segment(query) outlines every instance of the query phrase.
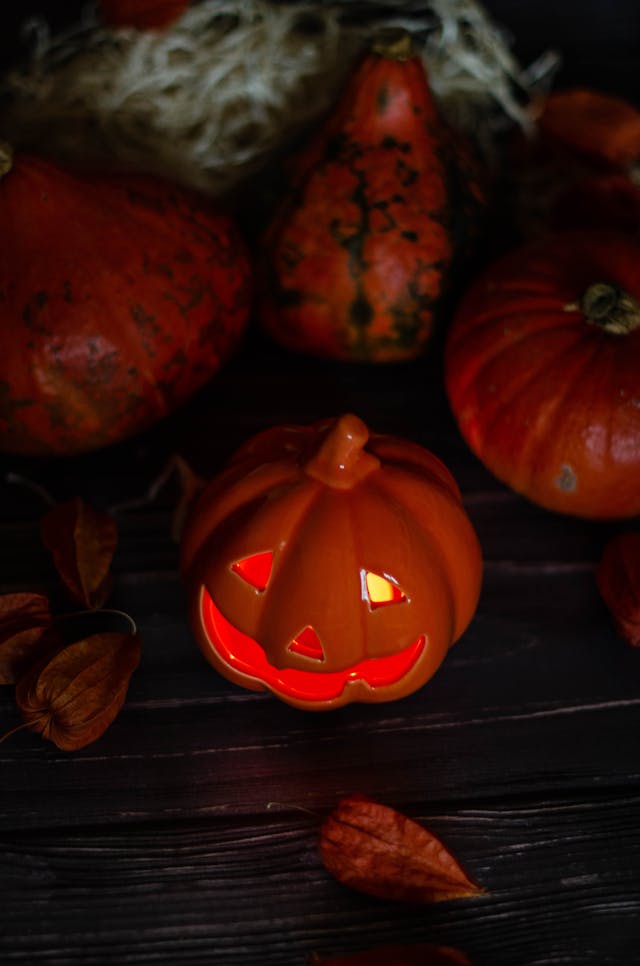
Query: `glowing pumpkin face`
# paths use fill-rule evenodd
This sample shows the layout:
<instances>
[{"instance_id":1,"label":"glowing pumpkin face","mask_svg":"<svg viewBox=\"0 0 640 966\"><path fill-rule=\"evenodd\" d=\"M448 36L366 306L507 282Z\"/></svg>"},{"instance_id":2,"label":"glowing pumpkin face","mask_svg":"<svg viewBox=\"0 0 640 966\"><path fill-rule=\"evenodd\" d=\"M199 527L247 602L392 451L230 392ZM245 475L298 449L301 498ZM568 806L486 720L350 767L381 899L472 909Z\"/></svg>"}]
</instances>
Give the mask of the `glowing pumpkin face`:
<instances>
[{"instance_id":1,"label":"glowing pumpkin face","mask_svg":"<svg viewBox=\"0 0 640 966\"><path fill-rule=\"evenodd\" d=\"M191 622L197 640L211 663L230 680L252 689L270 689L288 703L311 710L334 707L353 701L382 701L403 696L423 685L441 663L451 643L462 633L474 612L480 587L481 561L477 539L462 507L457 486L441 462L416 444L390 437L372 436L357 417L349 415L306 427L281 427L261 433L239 450L227 468L204 491L193 512L183 540L183 568L190 599Z\"/></svg>"}]
</instances>

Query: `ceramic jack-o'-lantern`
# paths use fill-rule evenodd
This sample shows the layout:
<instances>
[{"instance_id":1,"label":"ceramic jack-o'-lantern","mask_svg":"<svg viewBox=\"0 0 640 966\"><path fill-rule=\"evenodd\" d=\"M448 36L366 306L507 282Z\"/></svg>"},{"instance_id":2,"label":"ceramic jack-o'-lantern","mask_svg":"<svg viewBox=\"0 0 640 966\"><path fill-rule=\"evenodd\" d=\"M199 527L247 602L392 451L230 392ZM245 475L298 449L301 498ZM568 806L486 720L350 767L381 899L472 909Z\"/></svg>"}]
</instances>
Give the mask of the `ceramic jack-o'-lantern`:
<instances>
[{"instance_id":1,"label":"ceramic jack-o'-lantern","mask_svg":"<svg viewBox=\"0 0 640 966\"><path fill-rule=\"evenodd\" d=\"M400 698L418 689L434 674L452 643L463 633L475 610L481 582L481 553L476 535L462 505L459 490L448 470L435 456L415 443L389 436L371 434L359 417L351 414L305 426L283 426L263 431L239 449L225 470L208 485L195 505L183 537L182 566L190 603L190 618L195 636L209 662L228 679L251 690L267 689L296 707L315 710L334 708L352 701L379 702Z\"/></svg>"}]
</instances>

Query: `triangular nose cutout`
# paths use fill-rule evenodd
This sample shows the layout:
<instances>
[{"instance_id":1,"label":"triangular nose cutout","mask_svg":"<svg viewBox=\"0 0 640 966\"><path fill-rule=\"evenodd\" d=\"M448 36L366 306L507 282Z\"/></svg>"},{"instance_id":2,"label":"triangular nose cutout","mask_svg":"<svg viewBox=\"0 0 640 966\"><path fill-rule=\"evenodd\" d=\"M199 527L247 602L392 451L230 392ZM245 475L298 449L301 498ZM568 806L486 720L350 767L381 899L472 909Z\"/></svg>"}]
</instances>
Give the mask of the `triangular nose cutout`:
<instances>
[{"instance_id":1,"label":"triangular nose cutout","mask_svg":"<svg viewBox=\"0 0 640 966\"><path fill-rule=\"evenodd\" d=\"M249 556L233 564L231 569L248 583L259 591L264 591L268 583L271 573L273 558L273 553L270 551Z\"/></svg>"},{"instance_id":2,"label":"triangular nose cutout","mask_svg":"<svg viewBox=\"0 0 640 966\"><path fill-rule=\"evenodd\" d=\"M317 634L312 627L308 626L290 643L289 648L290 651L318 661L324 661L324 654L322 646Z\"/></svg>"}]
</instances>

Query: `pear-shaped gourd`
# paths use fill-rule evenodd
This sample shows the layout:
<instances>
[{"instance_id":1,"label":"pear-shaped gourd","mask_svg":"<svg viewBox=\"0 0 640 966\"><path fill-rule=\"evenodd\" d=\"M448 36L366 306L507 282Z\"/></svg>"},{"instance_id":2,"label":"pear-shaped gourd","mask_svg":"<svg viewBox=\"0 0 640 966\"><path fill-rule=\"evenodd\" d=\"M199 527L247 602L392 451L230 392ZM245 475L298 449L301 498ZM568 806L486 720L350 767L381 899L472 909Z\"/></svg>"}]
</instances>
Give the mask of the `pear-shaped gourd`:
<instances>
[{"instance_id":1,"label":"pear-shaped gourd","mask_svg":"<svg viewBox=\"0 0 640 966\"><path fill-rule=\"evenodd\" d=\"M463 184L468 208L482 204L482 188L472 175L473 156L465 142L445 125L435 104L421 59L412 53L410 37L403 33L398 39L377 44L357 67L323 128L293 161L289 192L263 237L264 274L260 313L263 326L272 337L288 349L344 361L389 362L412 359L422 352L433 328L435 316L450 275L454 252L454 183Z\"/></svg>"}]
</instances>

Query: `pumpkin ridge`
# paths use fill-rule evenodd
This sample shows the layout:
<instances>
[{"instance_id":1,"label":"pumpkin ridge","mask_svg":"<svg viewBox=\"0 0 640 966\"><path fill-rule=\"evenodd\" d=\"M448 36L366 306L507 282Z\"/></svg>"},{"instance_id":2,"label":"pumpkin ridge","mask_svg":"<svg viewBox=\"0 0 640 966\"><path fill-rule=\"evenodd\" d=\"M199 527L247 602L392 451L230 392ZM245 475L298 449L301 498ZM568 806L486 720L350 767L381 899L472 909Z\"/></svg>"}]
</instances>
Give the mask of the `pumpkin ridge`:
<instances>
[{"instance_id":1,"label":"pumpkin ridge","mask_svg":"<svg viewBox=\"0 0 640 966\"><path fill-rule=\"evenodd\" d=\"M384 499L398 502L400 496L403 516L407 514L403 507L408 505L417 522L411 528L412 535L420 542L425 558L438 563L436 568L442 576L451 616L451 639L453 644L455 638L455 631L459 616L457 603L452 592L457 576L455 569L450 566L437 529L431 526L420 513L420 505L411 506L412 500L403 484L401 474L408 472L402 468L397 478L387 470L391 467L385 467L372 484L372 488L378 489ZM458 505L450 491L438 480L438 484L444 497ZM423 632L427 649L432 644L426 627ZM423 483L421 475L409 472L418 484ZM435 478L430 484L436 483ZM433 552L436 547L437 553Z\"/></svg>"},{"instance_id":2,"label":"pumpkin ridge","mask_svg":"<svg viewBox=\"0 0 640 966\"><path fill-rule=\"evenodd\" d=\"M387 435L380 434L370 437L370 450L383 462L401 470L405 469L416 476L427 476L436 483L443 487L461 506L462 500L459 487L451 472L441 460L422 446L414 441L403 439L399 447L397 438Z\"/></svg>"},{"instance_id":3,"label":"pumpkin ridge","mask_svg":"<svg viewBox=\"0 0 640 966\"><path fill-rule=\"evenodd\" d=\"M232 492L240 480L244 481L248 474L244 472L248 461L244 460L228 463L228 467L218 475L215 485L211 482L206 491L198 497L190 515L192 517L197 514L202 522L202 528L199 532L200 538L193 527L189 528L187 535L182 541L180 555L180 567L183 572L193 565L205 540L207 531L217 529L229 515L247 507L251 502L265 497L273 487L285 485L291 481L290 462L281 459L268 463L259 476L254 472L251 476L251 486L242 501L225 499L228 493Z\"/></svg>"},{"instance_id":4,"label":"pumpkin ridge","mask_svg":"<svg viewBox=\"0 0 640 966\"><path fill-rule=\"evenodd\" d=\"M496 286L490 292L483 284L471 288L467 296L463 299L456 328L452 333L451 343L456 344L467 336L482 332L501 323L516 323L523 318L529 326L535 326L535 332L545 332L557 328L567 328L576 329L580 323L575 315L567 310L567 303L572 302L569 294L559 296L543 291L522 292L519 288L515 293ZM472 314L467 307L475 301L481 302L478 309L474 303ZM500 305L489 304L497 298L501 299Z\"/></svg>"},{"instance_id":5,"label":"pumpkin ridge","mask_svg":"<svg viewBox=\"0 0 640 966\"><path fill-rule=\"evenodd\" d=\"M581 371L572 384L572 391L579 395L589 394L588 401L585 405L590 411L598 408L593 404L598 402L598 392L603 396L614 399L617 394L615 363L614 353L597 353L594 346L594 351L592 355L592 367L596 372L599 378L599 385L594 381L587 372ZM607 420L595 418L589 421L596 428L601 426L607 436L603 441L601 460L610 464L618 462L615 458L617 447L613 444L616 435L614 424L619 412L613 408L607 415ZM593 361L597 356L597 366L593 366ZM580 389L583 384L585 389Z\"/></svg>"},{"instance_id":6,"label":"pumpkin ridge","mask_svg":"<svg viewBox=\"0 0 640 966\"><path fill-rule=\"evenodd\" d=\"M350 543L353 547L354 555L360 574L364 566L364 557L362 547L362 542L358 536L358 527L354 515L354 500L358 499L357 490L350 492L347 507L350 536ZM358 609L358 624L359 632L358 651L363 650L361 642L367 641L367 627L366 623L368 616L365 606ZM369 477L368 483L371 487L371 481ZM375 485L371 488L375 489Z\"/></svg>"},{"instance_id":7,"label":"pumpkin ridge","mask_svg":"<svg viewBox=\"0 0 640 966\"><path fill-rule=\"evenodd\" d=\"M560 433L557 426L562 426L562 421L557 421L557 415L567 403L567 399L574 393L580 380L587 374L595 358L601 354L601 347L593 344L589 356L580 360L579 364L568 378L566 370L559 366L560 373L564 376L561 392L555 393L550 406L544 413L542 429L539 425L541 419L536 419L535 431L521 437L522 447L519 451L524 464L531 469L525 481L523 477L523 485L529 486L535 480L539 466L544 464L540 459L536 459L542 448L551 446L553 450L559 450L566 440L566 433ZM518 393L513 397L512 402L528 389L528 385L523 385ZM552 428L552 432L544 432L549 424ZM487 439L491 434L491 429L487 428Z\"/></svg>"},{"instance_id":8,"label":"pumpkin ridge","mask_svg":"<svg viewBox=\"0 0 640 966\"><path fill-rule=\"evenodd\" d=\"M471 341L479 331L479 327L465 333L459 333L457 344L451 343L450 350L455 349L456 353L461 351L460 344L465 355L463 364L457 363L461 368L456 374L456 394L460 395L468 390L469 383L474 383L484 368L501 361L514 349L520 350L525 342L542 338L551 331L555 334L574 329L574 325L568 323L558 325L554 324L545 327L539 331L526 329L517 337L506 343L493 342L491 346L487 346L485 353L471 352ZM445 368L453 367L449 361L452 351L447 351L445 362ZM488 319L486 323L487 331L494 327L492 319ZM530 313L531 321L536 318ZM460 377L464 370L464 380Z\"/></svg>"},{"instance_id":9,"label":"pumpkin ridge","mask_svg":"<svg viewBox=\"0 0 640 966\"><path fill-rule=\"evenodd\" d=\"M277 547L270 533L264 541L261 535L274 529L268 518L278 517L278 540L286 550L290 535L298 526L299 516L291 512L291 505L295 500L301 515L305 514L314 497L315 481L302 475L292 481L290 465L289 474L281 485L267 477L266 487L239 503L222 503L222 509L209 517L199 517L205 522L206 534L200 545L193 545L185 550L181 564L183 571L193 573L199 586L205 590L224 618L244 634L262 641L265 630L262 622L268 623L270 608L276 604L279 596L287 597L281 580L282 570ZM272 568L267 587L259 594L266 604L256 612L247 603L247 598L236 599L232 605L221 600L229 578L240 579L233 569L233 564L248 554L268 551L273 553ZM215 535L223 564L211 578L207 577L207 540L211 533ZM225 492L232 492L239 481L226 479ZM278 490L277 496L273 495L273 488ZM288 606L285 598L282 609Z\"/></svg>"},{"instance_id":10,"label":"pumpkin ridge","mask_svg":"<svg viewBox=\"0 0 640 966\"><path fill-rule=\"evenodd\" d=\"M295 487L307 492L306 499L302 500L296 515L286 512L280 514L279 523L281 534L280 540L285 548L298 541L307 521L313 512L313 508L322 484L310 477L301 474ZM254 631L250 635L262 643L266 638L266 627L270 622L271 608L277 612L281 606L285 611L290 603L287 599L286 586L284 579L286 575L286 559L279 563L274 547L274 560L269 585L269 598L260 614ZM290 498L290 490L281 495L286 511ZM252 514L249 525L252 530L256 528L257 516ZM300 628L292 635L291 640L305 629L308 624ZM284 653L286 656L291 641L286 641L284 647ZM279 602L281 597L285 598L283 602Z\"/></svg>"},{"instance_id":11,"label":"pumpkin ridge","mask_svg":"<svg viewBox=\"0 0 640 966\"><path fill-rule=\"evenodd\" d=\"M523 307L519 308L518 303L499 308L487 307L470 318L463 321L452 339L452 343L463 342L466 337L482 334L485 329L490 329L501 322L506 324L511 323L515 329L524 318L527 325L536 325L534 334L560 328L576 329L576 322L557 298L549 297L548 304L542 302L540 293L534 295L529 294L527 298L536 300L535 305L527 304L523 296Z\"/></svg>"},{"instance_id":12,"label":"pumpkin ridge","mask_svg":"<svg viewBox=\"0 0 640 966\"><path fill-rule=\"evenodd\" d=\"M474 441L474 445L482 447L487 445L490 447L494 432L508 415L513 412L516 401L528 394L535 383L541 381L547 386L552 380L550 370L547 366L551 361L551 369L558 367L562 378L558 382L563 385L562 396L562 401L571 388L566 369L558 366L559 359L566 357L570 359L575 358L575 346L569 345L564 348L559 356L553 349L549 349L545 359L538 360L538 364L535 370L530 371L525 379L520 381L513 389L511 393L505 393L502 387L496 397L495 406L491 415L484 423L482 437ZM505 346L501 362L505 363L505 356L509 355L510 346ZM519 448L523 441L521 436L514 445ZM583 367L584 361L579 359L578 370ZM480 367L478 373L479 375L484 367ZM552 400L556 409L555 400ZM496 359L501 357L497 354Z\"/></svg>"},{"instance_id":13,"label":"pumpkin ridge","mask_svg":"<svg viewBox=\"0 0 640 966\"><path fill-rule=\"evenodd\" d=\"M313 547L317 541L314 537L315 532L322 532L318 525L318 518L327 513L326 503L328 494L329 502L341 497L350 515L350 506L354 491L342 491L338 494L310 477L308 483L311 489L309 501L305 511L296 521L294 543L302 547ZM287 574L298 575L290 554L274 577L272 595L269 602L270 606L278 610L278 601L273 593L278 579L283 579L283 570L287 568ZM361 652L352 638L349 643L352 653L345 658L341 667L332 666L330 670L341 670L351 665L354 661L353 654L357 655ZM327 642L312 621L306 620L303 626L297 628L292 638L302 631L305 626L312 626L320 638L322 646L326 648ZM341 531L341 546L353 546L353 554L357 564L353 539L344 543L345 534ZM292 609L291 601L286 599L279 606ZM259 625L260 640L264 639L264 627ZM342 614L341 617L353 623L351 616ZM265 608L263 619L266 624L268 613ZM341 567L346 554L344 552L341 559ZM288 640L284 646L288 648ZM295 605L298 600L294 597Z\"/></svg>"},{"instance_id":14,"label":"pumpkin ridge","mask_svg":"<svg viewBox=\"0 0 640 966\"><path fill-rule=\"evenodd\" d=\"M372 487L383 489L385 485L389 483L390 476L397 473L399 479L402 474L412 478L418 484L426 484L425 477L428 477L428 485L434 488L455 504L462 507L462 500L459 490L451 487L448 480L423 466L414 464L408 460L389 459L387 456L386 465L382 467L384 472L371 482Z\"/></svg>"}]
</instances>

